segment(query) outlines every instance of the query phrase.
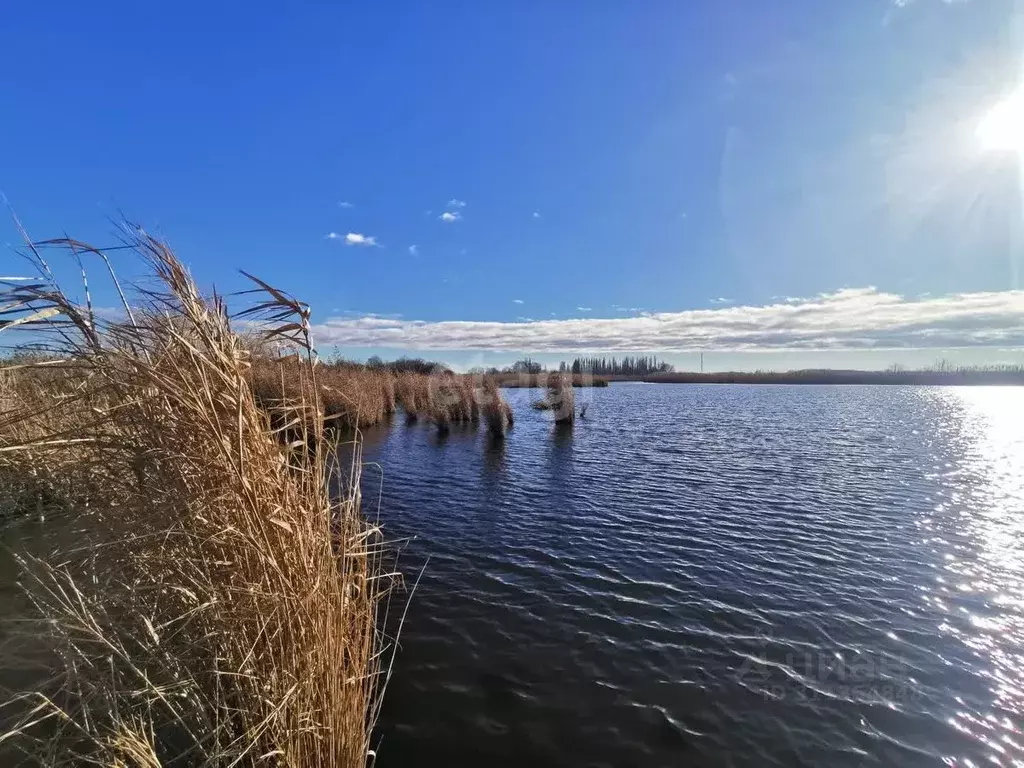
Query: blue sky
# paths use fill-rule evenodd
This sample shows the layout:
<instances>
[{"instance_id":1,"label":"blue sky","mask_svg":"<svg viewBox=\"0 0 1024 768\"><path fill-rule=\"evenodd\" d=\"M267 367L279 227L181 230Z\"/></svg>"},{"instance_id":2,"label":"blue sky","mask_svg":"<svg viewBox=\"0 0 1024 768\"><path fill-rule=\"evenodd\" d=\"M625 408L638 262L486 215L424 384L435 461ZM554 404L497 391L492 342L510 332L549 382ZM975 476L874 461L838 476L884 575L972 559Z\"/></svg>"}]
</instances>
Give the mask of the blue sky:
<instances>
[{"instance_id":1,"label":"blue sky","mask_svg":"<svg viewBox=\"0 0 1024 768\"><path fill-rule=\"evenodd\" d=\"M119 213L168 238L202 283L227 291L243 288L241 267L311 303L323 346L358 356L416 351L460 365L502 363L528 351L556 361L575 350L656 351L687 367L703 348L716 367L925 363L938 359L1023 361L1021 154L987 151L974 139L978 119L1021 84L1024 31L1012 0L864 0L860 2L528 2L236 4L152 3L20 4L6 11L0 51L4 76L0 187L34 238L69 235L108 243ZM122 254L117 269L130 278L136 265ZM5 221L0 232L13 244L17 232Z\"/></svg>"}]
</instances>

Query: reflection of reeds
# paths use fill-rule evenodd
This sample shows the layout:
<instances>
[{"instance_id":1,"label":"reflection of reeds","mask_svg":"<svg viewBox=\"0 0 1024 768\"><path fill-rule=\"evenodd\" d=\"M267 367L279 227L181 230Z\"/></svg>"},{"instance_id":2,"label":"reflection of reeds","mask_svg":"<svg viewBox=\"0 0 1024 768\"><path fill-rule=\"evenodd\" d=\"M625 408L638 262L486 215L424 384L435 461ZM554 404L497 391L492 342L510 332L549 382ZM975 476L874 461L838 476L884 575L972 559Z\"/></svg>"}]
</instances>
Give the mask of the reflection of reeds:
<instances>
[{"instance_id":1,"label":"reflection of reeds","mask_svg":"<svg viewBox=\"0 0 1024 768\"><path fill-rule=\"evenodd\" d=\"M313 364L305 307L269 287L264 313L289 320L271 332L299 346L299 356L273 374L286 374L284 423L304 433L304 440L284 443L274 435L250 385L250 354L234 333L222 302L202 297L188 273L163 244L140 233L133 243L163 288L149 293L124 322L103 324L86 308L77 307L56 287L40 255L33 258L45 278L8 290L5 305L56 344L54 365L6 369L0 377L0 478L17 477L32 486L57 548L45 558L21 555L25 584L40 622L32 631L50 645L63 666L53 680L7 704L21 719L5 736L43 764L145 766L176 763L192 765L364 766L380 688L377 681L381 651L375 620L385 580L381 578L379 532L361 518L357 460L343 474L344 497L333 503L328 494L333 452L322 414L330 374ZM387 409L384 387L361 402L359 413Z\"/></svg>"}]
</instances>

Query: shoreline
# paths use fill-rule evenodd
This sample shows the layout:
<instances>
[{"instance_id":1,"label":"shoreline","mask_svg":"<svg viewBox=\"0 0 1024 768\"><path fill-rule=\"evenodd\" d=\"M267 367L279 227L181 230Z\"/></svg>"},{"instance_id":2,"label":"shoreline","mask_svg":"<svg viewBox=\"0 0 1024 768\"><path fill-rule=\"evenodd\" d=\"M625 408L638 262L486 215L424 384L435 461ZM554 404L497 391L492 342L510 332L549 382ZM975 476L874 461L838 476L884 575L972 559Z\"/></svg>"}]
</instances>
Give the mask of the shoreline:
<instances>
[{"instance_id":1,"label":"shoreline","mask_svg":"<svg viewBox=\"0 0 1024 768\"><path fill-rule=\"evenodd\" d=\"M752 384L815 385L902 385L937 386L1024 386L1024 369L993 370L989 369L965 369L950 371L879 371L833 370L793 371L779 373L761 372L674 373L640 377L612 376L607 378L612 382L626 382L664 384Z\"/></svg>"}]
</instances>

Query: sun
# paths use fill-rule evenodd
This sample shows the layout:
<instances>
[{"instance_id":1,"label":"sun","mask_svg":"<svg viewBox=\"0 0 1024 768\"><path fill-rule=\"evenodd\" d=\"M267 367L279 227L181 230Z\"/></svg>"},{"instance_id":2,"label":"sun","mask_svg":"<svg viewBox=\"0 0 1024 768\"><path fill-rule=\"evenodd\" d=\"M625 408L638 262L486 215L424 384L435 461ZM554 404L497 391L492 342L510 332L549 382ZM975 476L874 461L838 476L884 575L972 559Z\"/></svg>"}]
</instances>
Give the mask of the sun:
<instances>
[{"instance_id":1,"label":"sun","mask_svg":"<svg viewBox=\"0 0 1024 768\"><path fill-rule=\"evenodd\" d=\"M1008 97L994 106L979 122L976 129L976 136L983 149L993 151L1014 151L1024 156L1024 89L1019 89Z\"/></svg>"}]
</instances>

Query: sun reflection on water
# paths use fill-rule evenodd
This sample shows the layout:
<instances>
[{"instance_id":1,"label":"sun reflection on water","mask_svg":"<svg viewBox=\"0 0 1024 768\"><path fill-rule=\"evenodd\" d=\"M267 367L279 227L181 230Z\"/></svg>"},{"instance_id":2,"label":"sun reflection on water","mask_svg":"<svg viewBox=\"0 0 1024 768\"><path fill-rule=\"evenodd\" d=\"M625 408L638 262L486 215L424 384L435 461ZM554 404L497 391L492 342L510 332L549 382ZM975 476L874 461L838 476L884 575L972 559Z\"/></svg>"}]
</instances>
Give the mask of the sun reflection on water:
<instances>
[{"instance_id":1,"label":"sun reflection on water","mask_svg":"<svg viewBox=\"0 0 1024 768\"><path fill-rule=\"evenodd\" d=\"M1024 766L1024 735L1020 731L1024 710L1024 388L980 387L930 390L927 396L940 398L943 409L949 414L947 436L958 459L942 466L936 474L940 487L951 480L968 492L941 491L933 513L921 521L928 542L943 554L933 590L923 596L926 603L946 616L937 629L959 641L976 656L992 697L990 703L955 698L961 709L948 721L953 728L985 744L991 764ZM950 765L968 764L964 758L947 757Z\"/></svg>"}]
</instances>

